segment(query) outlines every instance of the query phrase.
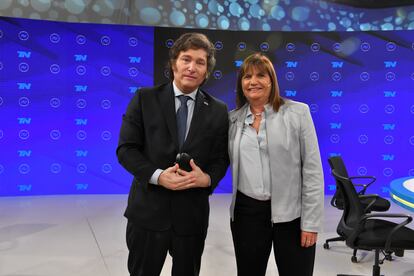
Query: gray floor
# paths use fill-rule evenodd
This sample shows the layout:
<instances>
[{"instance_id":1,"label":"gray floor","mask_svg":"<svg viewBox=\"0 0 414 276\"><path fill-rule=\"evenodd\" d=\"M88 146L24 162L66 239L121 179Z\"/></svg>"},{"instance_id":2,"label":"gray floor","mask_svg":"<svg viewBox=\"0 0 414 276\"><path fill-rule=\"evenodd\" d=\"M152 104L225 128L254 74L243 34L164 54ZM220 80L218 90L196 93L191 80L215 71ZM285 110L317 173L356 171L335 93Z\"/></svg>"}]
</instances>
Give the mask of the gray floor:
<instances>
[{"instance_id":1,"label":"gray floor","mask_svg":"<svg viewBox=\"0 0 414 276\"><path fill-rule=\"evenodd\" d=\"M74 196L10 197L0 198L0 276L64 276L68 275L85 276L115 276L128 275L126 268L127 252L124 239L126 221L122 215L126 201L126 195L80 195ZM215 195L211 197L211 210L210 225L202 264L201 275L227 276L236 275L234 253L231 240L228 210L230 195ZM322 244L326 238L336 236L335 230L340 213L329 205L330 197L325 200L325 230L319 237L314 276L334 275L341 273L364 275L372 275L373 252L361 252L357 255L361 262L355 264L350 261L352 251L342 242L333 243L330 250L323 249ZM403 258L397 258L391 262L386 261L381 267L383 274L395 276L414 276L414 252L406 252ZM270 258L267 275L278 275L274 260ZM168 257L161 275L170 275L171 259ZM391 212L411 213L393 204ZM414 228L414 223L409 227Z\"/></svg>"}]
</instances>

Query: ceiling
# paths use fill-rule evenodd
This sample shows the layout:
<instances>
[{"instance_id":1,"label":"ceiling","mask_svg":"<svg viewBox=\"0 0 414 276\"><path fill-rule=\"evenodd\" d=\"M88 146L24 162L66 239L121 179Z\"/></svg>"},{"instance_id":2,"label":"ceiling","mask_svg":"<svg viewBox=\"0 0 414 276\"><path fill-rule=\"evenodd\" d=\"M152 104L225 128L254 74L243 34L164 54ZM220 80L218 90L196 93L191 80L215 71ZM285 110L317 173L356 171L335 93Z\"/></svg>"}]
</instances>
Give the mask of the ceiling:
<instances>
[{"instance_id":1,"label":"ceiling","mask_svg":"<svg viewBox=\"0 0 414 276\"><path fill-rule=\"evenodd\" d=\"M414 5L414 1L412 0L326 0L327 2L331 2L344 5L357 7L364 8L376 9L379 8L385 8L403 6Z\"/></svg>"}]
</instances>

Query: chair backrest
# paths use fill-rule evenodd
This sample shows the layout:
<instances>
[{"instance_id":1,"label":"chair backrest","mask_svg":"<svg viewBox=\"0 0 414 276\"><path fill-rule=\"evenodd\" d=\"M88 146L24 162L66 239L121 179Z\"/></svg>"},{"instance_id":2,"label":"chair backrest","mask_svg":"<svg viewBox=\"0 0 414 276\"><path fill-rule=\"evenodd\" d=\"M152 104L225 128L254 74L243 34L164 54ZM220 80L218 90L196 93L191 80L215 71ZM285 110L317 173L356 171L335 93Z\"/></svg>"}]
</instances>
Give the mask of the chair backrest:
<instances>
[{"instance_id":1,"label":"chair backrest","mask_svg":"<svg viewBox=\"0 0 414 276\"><path fill-rule=\"evenodd\" d=\"M360 219L365 213L356 190L354 186L348 177L344 177L337 173L336 170L332 170L332 173L335 179L339 189L343 192L342 193L344 204L343 215L341 219L340 226L345 235L349 236L359 222Z\"/></svg>"},{"instance_id":2,"label":"chair backrest","mask_svg":"<svg viewBox=\"0 0 414 276\"><path fill-rule=\"evenodd\" d=\"M328 162L332 170L334 170L340 175L347 178L349 177L348 173L342 158L341 156L333 156L328 159Z\"/></svg>"},{"instance_id":3,"label":"chair backrest","mask_svg":"<svg viewBox=\"0 0 414 276\"><path fill-rule=\"evenodd\" d=\"M332 170L334 170L340 175L344 177L348 178L349 176L342 158L341 156L333 156L335 157L331 157L327 160ZM343 195L337 183L336 186L336 190L334 195L331 201L331 205L341 210L343 210Z\"/></svg>"}]
</instances>

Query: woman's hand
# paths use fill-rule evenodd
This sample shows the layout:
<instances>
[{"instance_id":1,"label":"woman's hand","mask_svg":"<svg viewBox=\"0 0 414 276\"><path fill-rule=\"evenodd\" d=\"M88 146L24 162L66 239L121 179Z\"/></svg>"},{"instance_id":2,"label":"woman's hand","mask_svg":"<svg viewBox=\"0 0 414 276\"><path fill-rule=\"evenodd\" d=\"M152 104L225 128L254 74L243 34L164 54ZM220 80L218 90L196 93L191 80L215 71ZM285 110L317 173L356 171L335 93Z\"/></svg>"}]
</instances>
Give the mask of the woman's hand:
<instances>
[{"instance_id":1,"label":"woman's hand","mask_svg":"<svg viewBox=\"0 0 414 276\"><path fill-rule=\"evenodd\" d=\"M314 245L316 243L317 239L317 232L312 232L302 231L301 234L301 246L304 247L310 247Z\"/></svg>"}]
</instances>

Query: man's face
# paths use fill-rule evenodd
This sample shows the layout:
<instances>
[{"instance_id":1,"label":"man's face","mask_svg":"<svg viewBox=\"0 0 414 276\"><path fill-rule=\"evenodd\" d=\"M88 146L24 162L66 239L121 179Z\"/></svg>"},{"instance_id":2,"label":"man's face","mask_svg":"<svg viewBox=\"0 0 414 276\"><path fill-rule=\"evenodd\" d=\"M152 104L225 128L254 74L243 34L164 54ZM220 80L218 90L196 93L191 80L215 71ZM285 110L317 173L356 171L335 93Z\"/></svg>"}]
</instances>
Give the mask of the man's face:
<instances>
[{"instance_id":1,"label":"man's face","mask_svg":"<svg viewBox=\"0 0 414 276\"><path fill-rule=\"evenodd\" d=\"M201 84L205 80L207 72L207 52L203 49L188 49L190 50L180 52L176 61L172 66L173 71L174 75L174 81L177 87L184 93L190 93L197 89Z\"/></svg>"}]
</instances>

